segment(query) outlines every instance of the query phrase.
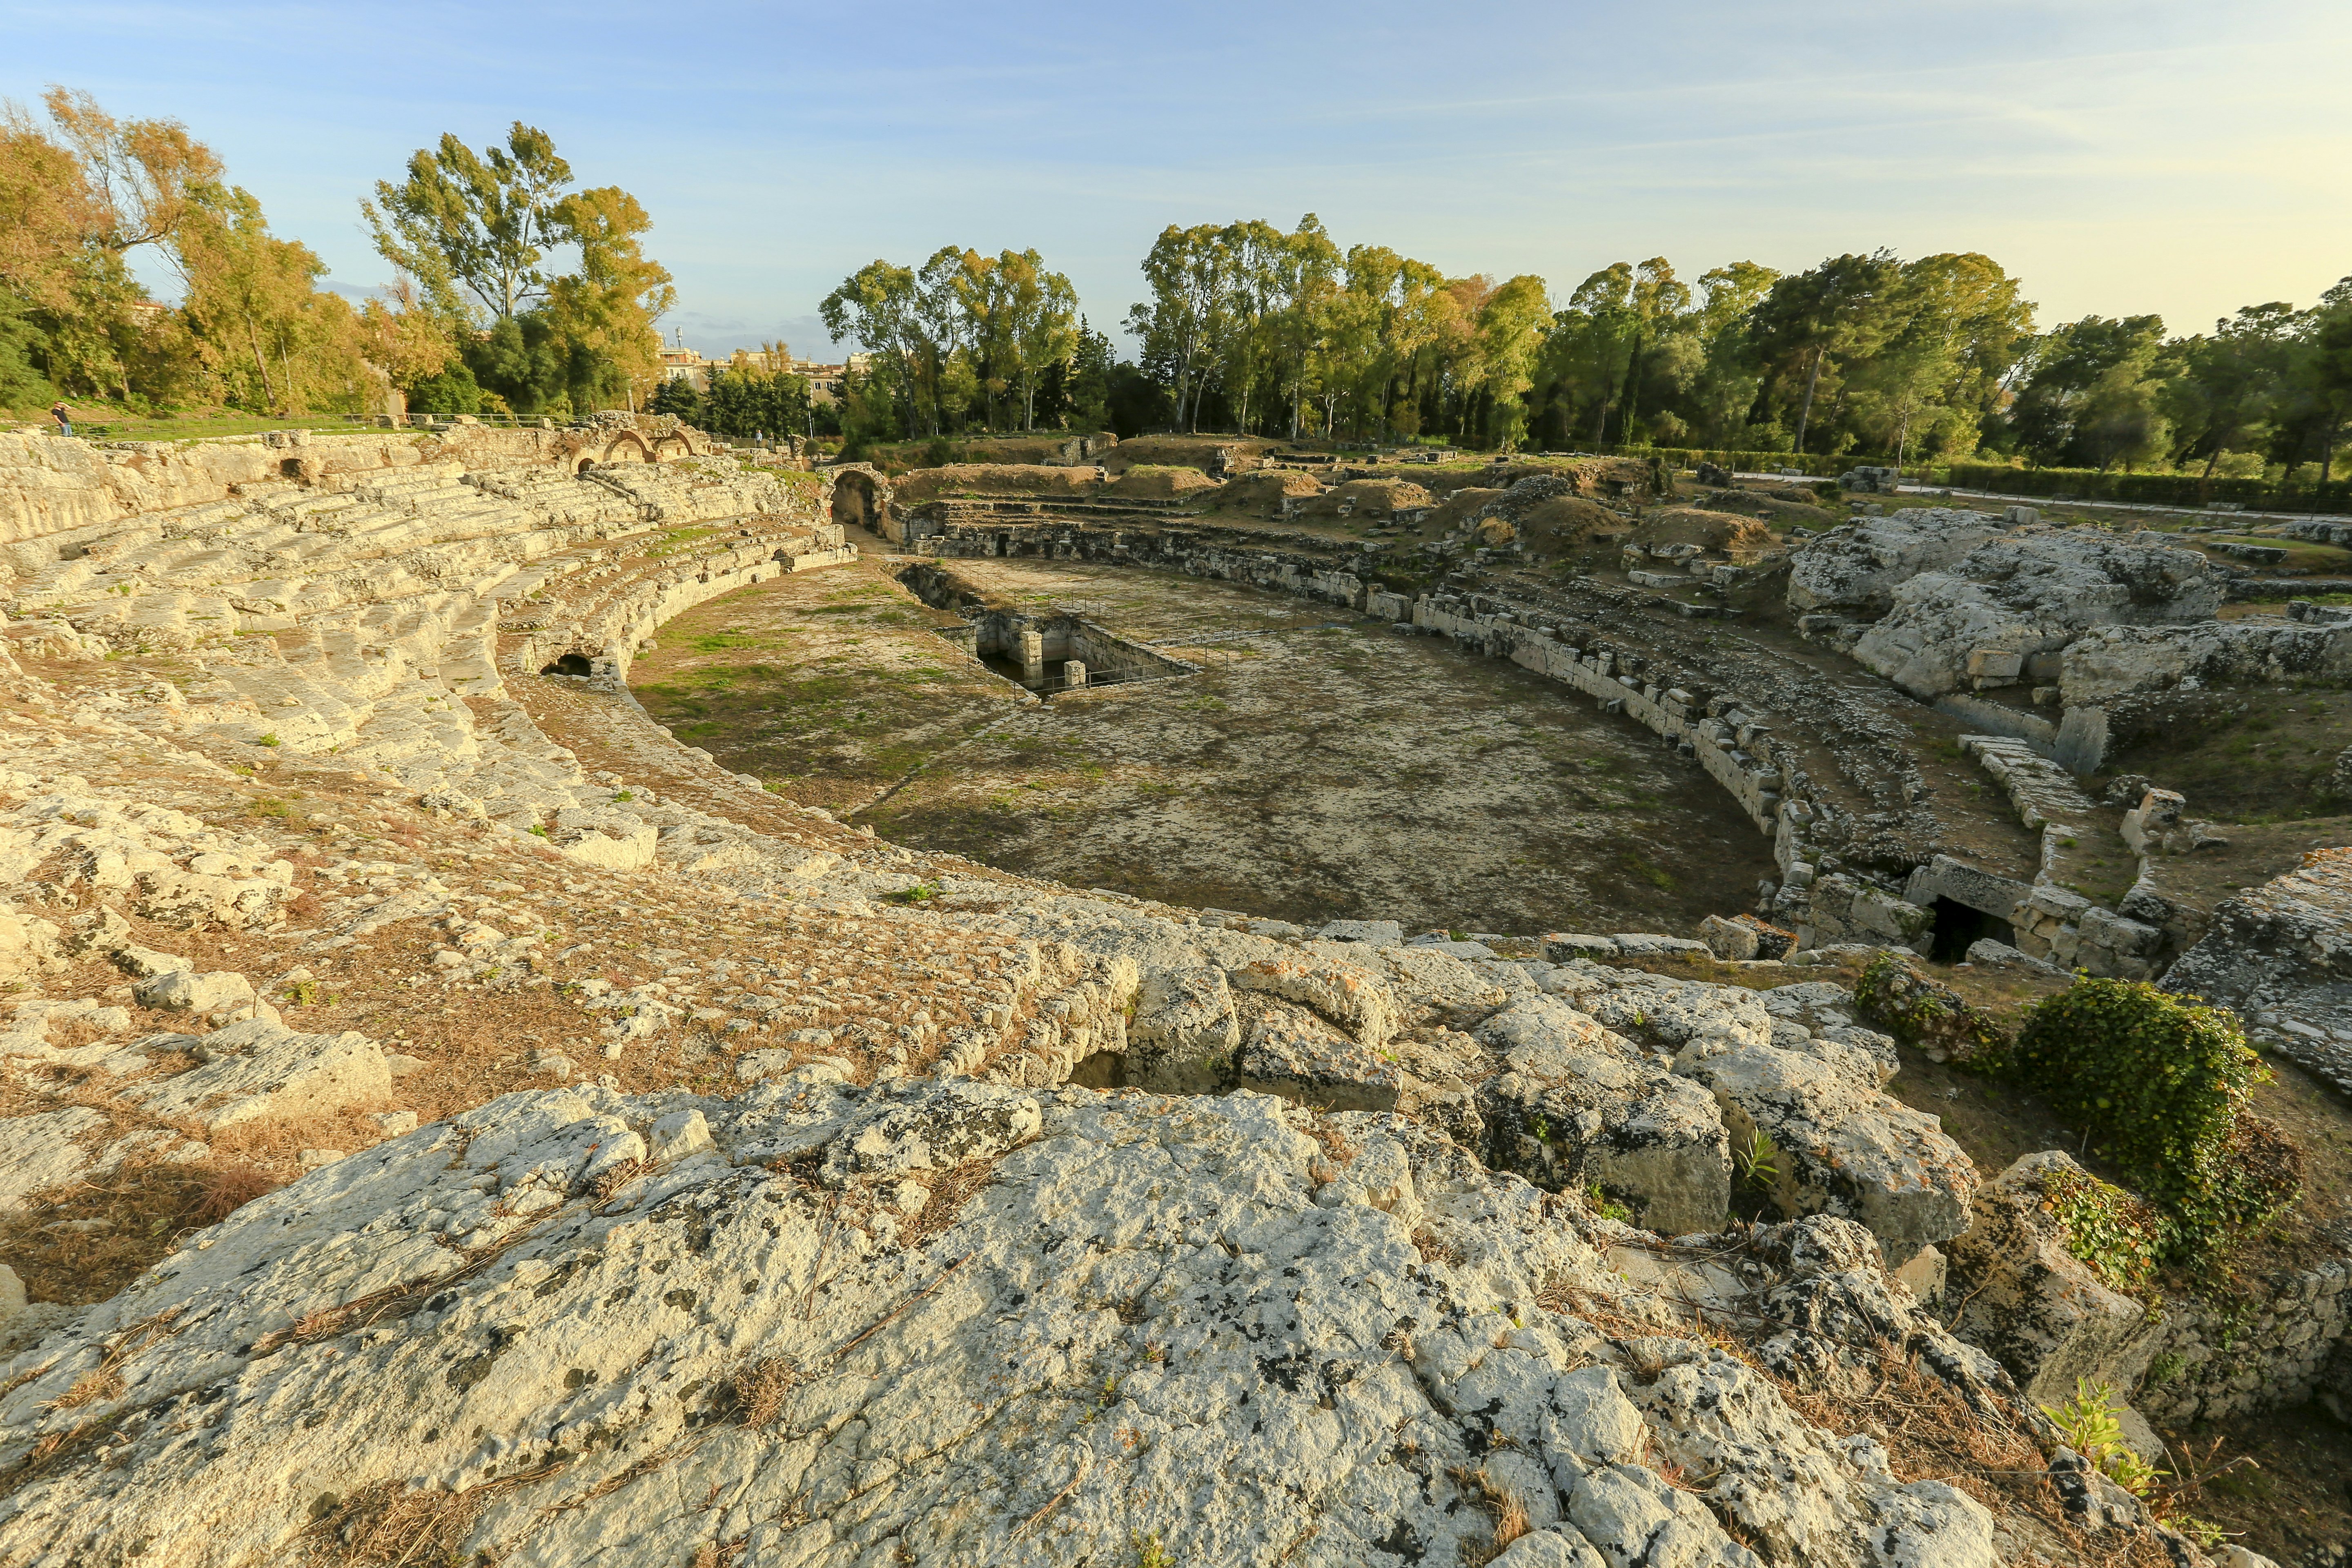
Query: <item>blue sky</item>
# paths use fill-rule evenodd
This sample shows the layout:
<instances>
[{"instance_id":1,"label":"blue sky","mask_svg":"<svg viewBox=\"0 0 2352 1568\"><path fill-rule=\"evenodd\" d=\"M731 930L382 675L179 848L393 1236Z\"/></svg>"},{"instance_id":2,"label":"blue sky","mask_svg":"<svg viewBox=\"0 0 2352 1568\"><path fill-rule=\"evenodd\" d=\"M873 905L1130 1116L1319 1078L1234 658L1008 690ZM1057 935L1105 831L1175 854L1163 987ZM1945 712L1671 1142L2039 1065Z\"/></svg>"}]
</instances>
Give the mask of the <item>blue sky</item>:
<instances>
[{"instance_id":1,"label":"blue sky","mask_svg":"<svg viewBox=\"0 0 2352 1568\"><path fill-rule=\"evenodd\" d=\"M1318 213L1340 244L1377 241L1456 272L1540 273L1561 299L1594 268L1664 254L1688 277L1735 258L1795 269L1843 250L1984 250L2023 279L2045 325L2087 313L2160 312L2176 331L2198 331L2242 303L2309 300L2352 268L2352 14L2343 0L1758 4L1544 5L795 5L139 4L0 0L0 94L29 101L50 81L92 91L119 116L177 116L222 153L280 231L310 242L347 289L385 280L357 218L356 200L446 129L480 146L519 117L549 131L584 184L622 184L656 218L651 250L676 273L682 302L665 324L709 353L782 334L802 353L824 351L815 305L844 275L877 256L913 263L940 245L1037 247L1075 282L1096 325L1112 327L1139 292L1135 264L1162 225Z\"/></svg>"}]
</instances>

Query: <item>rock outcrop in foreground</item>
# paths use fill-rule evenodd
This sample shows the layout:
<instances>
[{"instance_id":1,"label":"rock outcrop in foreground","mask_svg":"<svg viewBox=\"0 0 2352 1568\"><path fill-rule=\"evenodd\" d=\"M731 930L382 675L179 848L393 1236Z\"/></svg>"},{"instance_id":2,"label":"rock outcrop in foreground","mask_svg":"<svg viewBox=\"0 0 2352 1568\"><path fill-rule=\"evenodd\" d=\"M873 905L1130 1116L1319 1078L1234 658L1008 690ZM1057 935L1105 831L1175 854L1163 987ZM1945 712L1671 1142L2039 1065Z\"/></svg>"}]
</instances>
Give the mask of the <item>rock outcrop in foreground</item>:
<instances>
[{"instance_id":1,"label":"rock outcrop in foreground","mask_svg":"<svg viewBox=\"0 0 2352 1568\"><path fill-rule=\"evenodd\" d=\"M0 1529L10 1559L262 1562L302 1541L402 1530L516 1563L687 1563L706 1544L765 1563L1093 1561L1133 1533L1193 1562L1453 1562L1517 1521L1516 1563L1995 1563L1995 1516L1943 1480L1897 1481L1881 1441L1826 1432L1792 1409L1784 1388L1853 1381L1879 1361L1936 1366L1958 1396L1990 1403L1990 1364L1913 1311L1853 1225L1819 1218L1710 1246L1668 1247L1504 1176L1397 1116L1309 1113L1261 1095L1192 1100L929 1082L860 1087L807 1067L732 1102L570 1089L506 1096L454 1124L421 1129L247 1207L55 1341L6 1396L11 1459L36 1452ZM1676 1296L1787 1327L1738 1355L1675 1332Z\"/></svg>"}]
</instances>

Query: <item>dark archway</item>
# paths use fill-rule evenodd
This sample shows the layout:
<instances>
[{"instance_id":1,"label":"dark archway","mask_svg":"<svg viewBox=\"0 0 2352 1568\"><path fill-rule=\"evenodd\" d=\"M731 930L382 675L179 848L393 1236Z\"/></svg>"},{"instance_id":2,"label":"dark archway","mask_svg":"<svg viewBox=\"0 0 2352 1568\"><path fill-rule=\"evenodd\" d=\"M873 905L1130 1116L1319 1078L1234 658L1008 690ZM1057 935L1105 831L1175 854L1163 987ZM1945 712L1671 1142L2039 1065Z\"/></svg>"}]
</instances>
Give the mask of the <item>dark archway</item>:
<instances>
[{"instance_id":1,"label":"dark archway","mask_svg":"<svg viewBox=\"0 0 2352 1568\"><path fill-rule=\"evenodd\" d=\"M593 664L587 657L577 653L567 653L542 668L541 675L576 677L584 678L593 674Z\"/></svg>"},{"instance_id":2,"label":"dark archway","mask_svg":"<svg viewBox=\"0 0 2352 1568\"><path fill-rule=\"evenodd\" d=\"M1934 919L1930 958L1938 963L1956 963L1965 960L1969 947L1979 940L1989 939L2014 946L2015 931L2011 922L1939 895L1930 907Z\"/></svg>"},{"instance_id":3,"label":"dark archway","mask_svg":"<svg viewBox=\"0 0 2352 1568\"><path fill-rule=\"evenodd\" d=\"M835 475L830 510L831 521L843 526L861 528L877 533L881 532L879 500L872 475L849 468Z\"/></svg>"}]
</instances>

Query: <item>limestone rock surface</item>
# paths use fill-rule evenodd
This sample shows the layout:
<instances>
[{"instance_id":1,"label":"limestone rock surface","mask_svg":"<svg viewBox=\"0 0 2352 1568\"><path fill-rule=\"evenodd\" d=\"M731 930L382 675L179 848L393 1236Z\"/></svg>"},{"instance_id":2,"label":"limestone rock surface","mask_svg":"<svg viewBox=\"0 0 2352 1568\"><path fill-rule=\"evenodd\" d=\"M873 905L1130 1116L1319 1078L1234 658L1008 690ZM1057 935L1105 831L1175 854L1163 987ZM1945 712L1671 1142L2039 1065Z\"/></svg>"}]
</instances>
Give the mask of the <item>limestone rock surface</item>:
<instances>
[{"instance_id":1,"label":"limestone rock surface","mask_svg":"<svg viewBox=\"0 0 2352 1568\"><path fill-rule=\"evenodd\" d=\"M2093 626L2210 621L2221 600L2221 584L2205 557L2151 533L2117 541L2101 530L2028 530L1981 544L1946 567L1913 576L1895 590L1889 613L1863 634L1852 650L1854 659L1918 697L1935 698L1985 679L2006 683L2020 679L2031 655L2058 655ZM1999 673L1984 659L1970 663L1981 652L1999 652L2011 659Z\"/></svg>"},{"instance_id":2,"label":"limestone rock surface","mask_svg":"<svg viewBox=\"0 0 2352 1568\"><path fill-rule=\"evenodd\" d=\"M1171 1102L919 1084L866 1089L810 1071L729 1101L692 1102L715 1142L657 1160L644 1131L672 1125L685 1098L572 1090L517 1094L334 1163L254 1204L8 1364L0 1407L0 1462L47 1445L0 1508L0 1553L51 1561L137 1547L160 1568L260 1563L313 1529L364 1532L395 1506L447 1525L447 1550L517 1563L688 1560L704 1542L738 1542L748 1562L844 1564L902 1549L921 1561L1072 1563L1144 1537L1178 1561L1354 1564L1451 1560L1491 1538L1491 1498L1508 1498L1548 1542L1514 1548L1520 1563L1748 1564L1763 1561L1645 1458L1663 1452L1723 1465L1750 1540L1801 1542L1811 1563L1979 1564L1989 1525L1978 1504L1937 1482L1897 1483L1863 1450L1810 1428L1727 1360L1685 1363L1643 1386L1614 1346L1537 1302L1550 1281L1612 1294L1622 1284L1552 1199L1387 1116L1334 1118L1343 1159L1307 1134L1303 1112L1256 1095ZM962 1160L970 1194L940 1216L909 1187L937 1172L874 1152L908 1142ZM102 1361L111 1393L52 1408ZM1424 1263L1412 1237L1434 1226L1454 1261Z\"/></svg>"},{"instance_id":3,"label":"limestone rock surface","mask_svg":"<svg viewBox=\"0 0 2352 1568\"><path fill-rule=\"evenodd\" d=\"M2071 1157L2055 1151L2022 1156L1975 1195L1973 1224L1948 1245L1954 1285L1969 1304L1959 1323L1963 1336L1999 1359L2030 1399L2053 1404L2072 1396L2078 1378L2126 1391L2137 1385L2162 1334L2142 1304L2108 1288L2068 1250L2064 1221L2049 1206L2048 1183L2087 1180Z\"/></svg>"},{"instance_id":4,"label":"limestone rock surface","mask_svg":"<svg viewBox=\"0 0 2352 1568\"><path fill-rule=\"evenodd\" d=\"M1479 1086L1478 1106L1486 1129L1488 1161L1551 1190L1580 1191L1590 1184L1630 1204L1643 1226L1671 1236L1719 1226L1727 1211L1730 1163L1723 1121L1706 1089L1661 1068L1654 1058L1555 996L1524 998L1482 1025L1477 1035L1503 1061L1505 1069Z\"/></svg>"}]
</instances>

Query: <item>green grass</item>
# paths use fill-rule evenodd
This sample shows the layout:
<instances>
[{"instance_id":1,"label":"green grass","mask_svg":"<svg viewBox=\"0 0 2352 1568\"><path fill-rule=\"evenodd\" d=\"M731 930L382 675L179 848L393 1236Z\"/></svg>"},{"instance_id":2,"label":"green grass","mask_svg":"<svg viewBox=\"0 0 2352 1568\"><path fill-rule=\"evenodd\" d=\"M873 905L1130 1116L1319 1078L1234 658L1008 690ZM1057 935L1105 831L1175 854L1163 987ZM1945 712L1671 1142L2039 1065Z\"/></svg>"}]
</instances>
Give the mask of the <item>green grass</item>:
<instances>
[{"instance_id":1,"label":"green grass","mask_svg":"<svg viewBox=\"0 0 2352 1568\"><path fill-rule=\"evenodd\" d=\"M142 416L110 414L74 419L75 437L91 440L182 441L258 434L298 427L323 434L341 433L402 434L384 430L372 421L363 422L331 415L268 416L238 415Z\"/></svg>"},{"instance_id":2,"label":"green grass","mask_svg":"<svg viewBox=\"0 0 2352 1568\"><path fill-rule=\"evenodd\" d=\"M670 530L660 539L642 552L647 558L660 558L683 551L694 542L720 531L710 527L694 527Z\"/></svg>"},{"instance_id":3,"label":"green grass","mask_svg":"<svg viewBox=\"0 0 2352 1568\"><path fill-rule=\"evenodd\" d=\"M716 652L747 648L768 648L786 646L783 639L770 639L736 632L721 632L698 637L688 645L698 652Z\"/></svg>"}]
</instances>

